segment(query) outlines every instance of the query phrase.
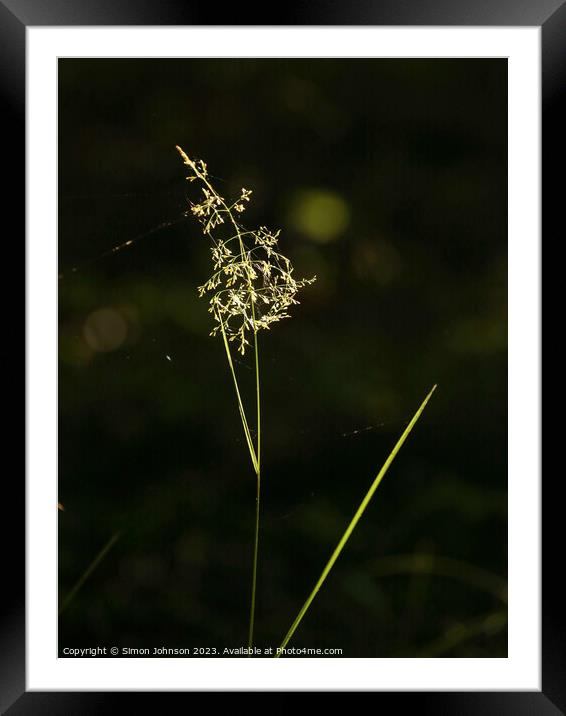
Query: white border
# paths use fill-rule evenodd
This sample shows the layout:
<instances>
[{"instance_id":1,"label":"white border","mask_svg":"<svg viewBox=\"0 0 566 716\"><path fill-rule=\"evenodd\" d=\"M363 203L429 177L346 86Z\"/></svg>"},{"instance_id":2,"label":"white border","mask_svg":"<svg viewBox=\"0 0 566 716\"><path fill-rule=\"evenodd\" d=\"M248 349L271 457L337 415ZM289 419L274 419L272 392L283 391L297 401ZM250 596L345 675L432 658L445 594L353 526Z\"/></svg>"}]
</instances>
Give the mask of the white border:
<instances>
[{"instance_id":1,"label":"white border","mask_svg":"<svg viewBox=\"0 0 566 716\"><path fill-rule=\"evenodd\" d=\"M27 548L27 690L281 690L285 689L454 690L540 690L540 511L538 374L540 201L539 197L540 65L540 28L347 28L302 26L259 28L182 27L160 28L27 28L27 79L28 401ZM505 659L253 659L56 659L57 614L56 533L56 453L57 197L57 56L129 57L243 56L454 57L509 57L509 642L509 656Z\"/></svg>"}]
</instances>

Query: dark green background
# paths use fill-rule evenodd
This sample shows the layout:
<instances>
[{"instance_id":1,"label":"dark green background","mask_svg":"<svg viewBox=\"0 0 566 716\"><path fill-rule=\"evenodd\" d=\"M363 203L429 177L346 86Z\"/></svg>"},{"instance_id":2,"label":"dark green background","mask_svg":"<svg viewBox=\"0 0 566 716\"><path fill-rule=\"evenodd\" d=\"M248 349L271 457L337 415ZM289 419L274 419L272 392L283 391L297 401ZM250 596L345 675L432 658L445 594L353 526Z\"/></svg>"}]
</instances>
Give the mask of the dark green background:
<instances>
[{"instance_id":1,"label":"dark green background","mask_svg":"<svg viewBox=\"0 0 566 716\"><path fill-rule=\"evenodd\" d=\"M105 543L120 529L120 537L59 618L59 646L241 646L246 643L255 487L221 341L208 337L211 319L195 288L211 273L209 249L196 220L184 217L191 188L174 145L206 161L221 193L230 197L244 185L255 190L243 223L282 229L280 248L293 260L296 276L318 275L318 282L302 291L292 317L261 334L264 492L258 593L257 644L276 646L283 636L383 460L432 384L439 388L293 640L295 646L342 648L344 656L506 656L505 591L507 555L507 365L506 342L507 204L507 66L505 60L59 60L59 500L59 579L60 603ZM238 367L245 385L252 376L250 353ZM113 247L134 239L128 248L108 253Z\"/></svg>"}]
</instances>

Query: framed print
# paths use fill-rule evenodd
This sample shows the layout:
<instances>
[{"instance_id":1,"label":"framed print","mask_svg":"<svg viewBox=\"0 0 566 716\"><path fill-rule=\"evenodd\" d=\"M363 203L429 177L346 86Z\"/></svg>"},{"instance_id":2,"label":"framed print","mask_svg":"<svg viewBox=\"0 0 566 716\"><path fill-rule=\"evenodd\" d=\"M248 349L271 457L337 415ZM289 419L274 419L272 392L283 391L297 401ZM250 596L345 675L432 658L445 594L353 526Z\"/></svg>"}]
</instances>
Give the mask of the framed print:
<instances>
[{"instance_id":1,"label":"framed print","mask_svg":"<svg viewBox=\"0 0 566 716\"><path fill-rule=\"evenodd\" d=\"M133 698L185 699L193 692L374 692L378 699L402 699L429 713L561 713L565 706L561 609L546 566L557 535L555 485L542 487L540 445L540 229L552 223L559 187L545 178L558 163L564 92L564 5L431 9L364 2L355 8L287 8L277 22L226 18L221 26L199 4L132 7L14 3L0 4L6 132L18 168L25 141L26 299L26 492L25 587L20 563L3 634L3 707L9 714L111 711ZM23 206L22 183L10 182L14 207ZM14 481L10 505L20 504L24 484Z\"/></svg>"}]
</instances>

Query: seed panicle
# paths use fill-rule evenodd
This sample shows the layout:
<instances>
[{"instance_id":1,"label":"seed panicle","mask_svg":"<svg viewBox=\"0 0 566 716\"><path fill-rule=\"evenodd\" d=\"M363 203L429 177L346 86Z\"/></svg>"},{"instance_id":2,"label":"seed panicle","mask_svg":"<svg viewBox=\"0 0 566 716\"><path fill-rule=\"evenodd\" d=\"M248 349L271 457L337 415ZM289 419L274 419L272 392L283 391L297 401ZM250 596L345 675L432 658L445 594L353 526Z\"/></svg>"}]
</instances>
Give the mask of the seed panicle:
<instances>
[{"instance_id":1,"label":"seed panicle","mask_svg":"<svg viewBox=\"0 0 566 716\"><path fill-rule=\"evenodd\" d=\"M237 341L238 351L243 355L249 343L248 337L263 329L270 329L272 324L290 316L287 309L300 302L295 298L299 289L314 282L317 276L307 279L294 279L291 261L277 250L280 231L272 232L262 225L257 230L247 230L239 222L239 217L244 211L252 193L250 189L242 188L238 197L230 202L220 195L210 182L206 163L201 160L193 160L177 145L178 152L191 173L187 178L190 182L198 181L201 186L202 195L199 203L190 202L190 212L200 221L204 233L212 242L211 250L214 272L204 284L198 287L199 297L210 295L209 310L216 323L210 335L214 336L223 331L229 341Z\"/></svg>"}]
</instances>

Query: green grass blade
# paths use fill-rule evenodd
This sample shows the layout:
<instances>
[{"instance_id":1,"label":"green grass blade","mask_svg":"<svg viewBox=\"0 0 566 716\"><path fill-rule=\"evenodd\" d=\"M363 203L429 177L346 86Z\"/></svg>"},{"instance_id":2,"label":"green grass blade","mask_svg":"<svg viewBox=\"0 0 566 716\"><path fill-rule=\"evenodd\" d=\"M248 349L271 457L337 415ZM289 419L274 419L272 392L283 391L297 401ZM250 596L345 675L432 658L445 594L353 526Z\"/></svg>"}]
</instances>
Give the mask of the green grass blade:
<instances>
[{"instance_id":1,"label":"green grass blade","mask_svg":"<svg viewBox=\"0 0 566 716\"><path fill-rule=\"evenodd\" d=\"M420 417L437 386L435 384L426 397L392 450L359 506L332 554L316 584L295 619L276 653L274 658L279 658L282 649L286 647L334 565L382 480L402 446Z\"/></svg>"},{"instance_id":2,"label":"green grass blade","mask_svg":"<svg viewBox=\"0 0 566 716\"><path fill-rule=\"evenodd\" d=\"M72 588L65 599L63 601L59 609L59 614L60 616L73 600L78 592L85 582L111 549L120 536L122 531L116 531L96 556Z\"/></svg>"},{"instance_id":3,"label":"green grass blade","mask_svg":"<svg viewBox=\"0 0 566 716\"><path fill-rule=\"evenodd\" d=\"M442 657L460 645L474 639L479 636L483 636L494 637L506 628L507 624L507 613L504 611L499 611L482 616L472 621L462 624L458 624L448 630L444 635L416 653L413 657L420 658L431 658Z\"/></svg>"},{"instance_id":4,"label":"green grass blade","mask_svg":"<svg viewBox=\"0 0 566 716\"><path fill-rule=\"evenodd\" d=\"M373 577L381 578L396 575L428 576L454 579L492 595L505 604L507 600L507 582L498 575L472 564L452 558L430 553L417 553L392 555L369 561L364 570Z\"/></svg>"}]
</instances>

